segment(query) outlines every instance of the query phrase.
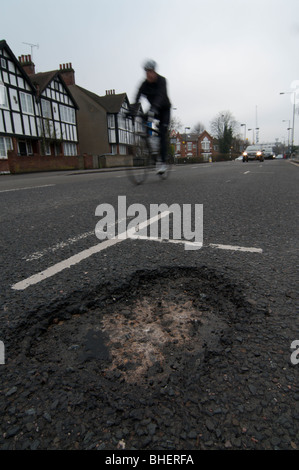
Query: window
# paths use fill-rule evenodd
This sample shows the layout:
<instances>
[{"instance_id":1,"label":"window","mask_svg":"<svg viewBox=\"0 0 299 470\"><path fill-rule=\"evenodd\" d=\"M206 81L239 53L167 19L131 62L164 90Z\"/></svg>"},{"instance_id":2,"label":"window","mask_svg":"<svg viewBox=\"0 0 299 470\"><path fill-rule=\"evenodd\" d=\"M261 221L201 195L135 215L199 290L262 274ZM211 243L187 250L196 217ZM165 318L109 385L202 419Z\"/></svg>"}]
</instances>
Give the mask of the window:
<instances>
[{"instance_id":1,"label":"window","mask_svg":"<svg viewBox=\"0 0 299 470\"><path fill-rule=\"evenodd\" d=\"M19 140L18 143L18 149L19 155L24 156L31 155L33 154L31 142L27 140Z\"/></svg>"},{"instance_id":2,"label":"window","mask_svg":"<svg viewBox=\"0 0 299 470\"><path fill-rule=\"evenodd\" d=\"M7 158L7 152L8 150L12 150L12 143L10 138L4 137L0 137L0 158Z\"/></svg>"},{"instance_id":3,"label":"window","mask_svg":"<svg viewBox=\"0 0 299 470\"><path fill-rule=\"evenodd\" d=\"M201 145L203 150L208 150L206 151L210 150L210 142L208 138L206 137L205 137L202 142Z\"/></svg>"},{"instance_id":4,"label":"window","mask_svg":"<svg viewBox=\"0 0 299 470\"><path fill-rule=\"evenodd\" d=\"M119 151L120 155L126 155L127 153L127 149L126 145L121 144L120 146L119 144Z\"/></svg>"},{"instance_id":5,"label":"window","mask_svg":"<svg viewBox=\"0 0 299 470\"><path fill-rule=\"evenodd\" d=\"M75 116L75 112L74 108L72 108L62 105L60 105L60 113L61 121L74 124L76 123Z\"/></svg>"},{"instance_id":6,"label":"window","mask_svg":"<svg viewBox=\"0 0 299 470\"><path fill-rule=\"evenodd\" d=\"M42 109L42 115L43 117L51 119L52 118L50 102L46 100L42 99L41 101Z\"/></svg>"},{"instance_id":7,"label":"window","mask_svg":"<svg viewBox=\"0 0 299 470\"><path fill-rule=\"evenodd\" d=\"M28 94L21 92L20 91L20 95L21 105L23 113L30 114L34 114L33 109L32 96Z\"/></svg>"},{"instance_id":8,"label":"window","mask_svg":"<svg viewBox=\"0 0 299 470\"><path fill-rule=\"evenodd\" d=\"M3 58L1 58L1 67L6 69L7 67L6 60Z\"/></svg>"},{"instance_id":9,"label":"window","mask_svg":"<svg viewBox=\"0 0 299 470\"><path fill-rule=\"evenodd\" d=\"M108 114L108 127L111 128L115 128L115 122L114 115L112 114Z\"/></svg>"},{"instance_id":10,"label":"window","mask_svg":"<svg viewBox=\"0 0 299 470\"><path fill-rule=\"evenodd\" d=\"M45 155L51 155L51 149L50 144L49 142L45 142L44 147L44 151Z\"/></svg>"},{"instance_id":11,"label":"window","mask_svg":"<svg viewBox=\"0 0 299 470\"><path fill-rule=\"evenodd\" d=\"M192 142L187 142L187 149L188 151L192 151Z\"/></svg>"},{"instance_id":12,"label":"window","mask_svg":"<svg viewBox=\"0 0 299 470\"><path fill-rule=\"evenodd\" d=\"M77 148L76 144L69 143L65 143L63 144L64 150L64 155L69 156L73 156L77 155Z\"/></svg>"},{"instance_id":13,"label":"window","mask_svg":"<svg viewBox=\"0 0 299 470\"><path fill-rule=\"evenodd\" d=\"M7 108L8 108L8 104L7 93L5 85L0 80L0 107Z\"/></svg>"}]
</instances>

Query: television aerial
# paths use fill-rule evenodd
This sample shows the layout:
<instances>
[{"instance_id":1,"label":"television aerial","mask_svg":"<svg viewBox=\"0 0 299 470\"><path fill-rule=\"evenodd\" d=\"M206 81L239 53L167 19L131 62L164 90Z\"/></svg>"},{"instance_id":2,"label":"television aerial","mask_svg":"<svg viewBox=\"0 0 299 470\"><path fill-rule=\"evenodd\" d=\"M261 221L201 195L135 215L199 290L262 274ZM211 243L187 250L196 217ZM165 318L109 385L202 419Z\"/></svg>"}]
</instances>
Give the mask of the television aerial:
<instances>
[{"instance_id":1,"label":"television aerial","mask_svg":"<svg viewBox=\"0 0 299 470\"><path fill-rule=\"evenodd\" d=\"M22 43L28 45L31 47L31 59L33 63L33 49L35 46L38 50L39 48L39 44L35 44L24 42Z\"/></svg>"}]
</instances>

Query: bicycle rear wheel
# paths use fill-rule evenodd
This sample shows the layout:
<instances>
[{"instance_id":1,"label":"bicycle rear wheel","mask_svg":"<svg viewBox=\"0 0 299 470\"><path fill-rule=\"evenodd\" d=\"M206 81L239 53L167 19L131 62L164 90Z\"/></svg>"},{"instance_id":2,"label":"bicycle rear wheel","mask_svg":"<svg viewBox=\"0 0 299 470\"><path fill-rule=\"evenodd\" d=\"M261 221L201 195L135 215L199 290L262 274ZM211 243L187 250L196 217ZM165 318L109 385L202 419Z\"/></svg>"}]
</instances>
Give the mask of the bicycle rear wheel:
<instances>
[{"instance_id":1,"label":"bicycle rear wheel","mask_svg":"<svg viewBox=\"0 0 299 470\"><path fill-rule=\"evenodd\" d=\"M127 167L127 176L131 182L137 185L142 184L145 180L148 174L150 167L150 152L146 141L147 140L143 139L140 144L137 144L132 147L132 155L133 163L132 161L133 167Z\"/></svg>"}]
</instances>

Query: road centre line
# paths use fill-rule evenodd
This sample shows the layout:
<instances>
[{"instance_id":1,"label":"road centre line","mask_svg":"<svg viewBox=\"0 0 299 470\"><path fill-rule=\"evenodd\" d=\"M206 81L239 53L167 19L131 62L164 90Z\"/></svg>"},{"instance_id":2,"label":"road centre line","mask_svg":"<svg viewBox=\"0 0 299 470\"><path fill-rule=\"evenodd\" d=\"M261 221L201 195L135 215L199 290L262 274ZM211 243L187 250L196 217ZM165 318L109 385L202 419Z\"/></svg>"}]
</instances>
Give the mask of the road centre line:
<instances>
[{"instance_id":1,"label":"road centre line","mask_svg":"<svg viewBox=\"0 0 299 470\"><path fill-rule=\"evenodd\" d=\"M0 193L9 192L25 190L35 189L39 188L50 187L55 186L55 184L48 184L46 185L42 185L29 187L19 188L10 189L4 190L0 190Z\"/></svg>"}]
</instances>

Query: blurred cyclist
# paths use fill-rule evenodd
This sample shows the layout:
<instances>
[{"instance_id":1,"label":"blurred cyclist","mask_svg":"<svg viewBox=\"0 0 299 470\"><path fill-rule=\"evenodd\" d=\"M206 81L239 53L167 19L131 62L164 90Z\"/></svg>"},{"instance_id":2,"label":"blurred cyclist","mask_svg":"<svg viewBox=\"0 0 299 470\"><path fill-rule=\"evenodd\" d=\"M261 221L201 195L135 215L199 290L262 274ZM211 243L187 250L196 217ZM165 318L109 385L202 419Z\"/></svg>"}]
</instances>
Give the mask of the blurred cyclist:
<instances>
[{"instance_id":1,"label":"blurred cyclist","mask_svg":"<svg viewBox=\"0 0 299 470\"><path fill-rule=\"evenodd\" d=\"M156 70L157 65L155 61L150 60L145 63L144 68L146 75L146 80L141 85L136 96L135 102L138 103L141 96L145 96L151 105L148 115L149 118L154 118L159 120L160 142L160 154L162 163L158 171L160 174L166 172L167 141L168 128L170 120L170 110L171 104L168 97L167 92L166 79L157 73Z\"/></svg>"}]
</instances>

